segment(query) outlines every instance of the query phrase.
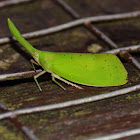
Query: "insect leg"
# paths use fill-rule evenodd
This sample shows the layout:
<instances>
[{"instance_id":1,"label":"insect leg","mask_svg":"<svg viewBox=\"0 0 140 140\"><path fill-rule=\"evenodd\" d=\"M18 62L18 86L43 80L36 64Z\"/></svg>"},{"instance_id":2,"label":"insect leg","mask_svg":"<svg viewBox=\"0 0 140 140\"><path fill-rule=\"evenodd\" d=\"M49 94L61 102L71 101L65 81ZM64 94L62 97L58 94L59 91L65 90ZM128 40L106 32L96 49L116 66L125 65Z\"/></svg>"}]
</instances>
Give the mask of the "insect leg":
<instances>
[{"instance_id":1,"label":"insect leg","mask_svg":"<svg viewBox=\"0 0 140 140\"><path fill-rule=\"evenodd\" d=\"M34 64L38 65L39 66L37 62L35 62L32 58L30 61L32 65L35 72L36 72L36 70Z\"/></svg>"},{"instance_id":2,"label":"insect leg","mask_svg":"<svg viewBox=\"0 0 140 140\"><path fill-rule=\"evenodd\" d=\"M37 80L38 77L42 75L47 71L44 70L42 71L38 74L34 76L34 79L40 91L42 91L42 90Z\"/></svg>"},{"instance_id":3,"label":"insect leg","mask_svg":"<svg viewBox=\"0 0 140 140\"><path fill-rule=\"evenodd\" d=\"M79 86L68 81L53 73L52 74L52 80L53 78L53 77L58 79L68 84L69 85L73 86L79 89L83 89L83 88ZM58 85L64 89L66 89L64 87L55 80L55 82L53 79L54 82L58 84Z\"/></svg>"},{"instance_id":4,"label":"insect leg","mask_svg":"<svg viewBox=\"0 0 140 140\"><path fill-rule=\"evenodd\" d=\"M56 81L54 76L52 76L52 80L58 85L65 90L66 90L61 84Z\"/></svg>"}]
</instances>

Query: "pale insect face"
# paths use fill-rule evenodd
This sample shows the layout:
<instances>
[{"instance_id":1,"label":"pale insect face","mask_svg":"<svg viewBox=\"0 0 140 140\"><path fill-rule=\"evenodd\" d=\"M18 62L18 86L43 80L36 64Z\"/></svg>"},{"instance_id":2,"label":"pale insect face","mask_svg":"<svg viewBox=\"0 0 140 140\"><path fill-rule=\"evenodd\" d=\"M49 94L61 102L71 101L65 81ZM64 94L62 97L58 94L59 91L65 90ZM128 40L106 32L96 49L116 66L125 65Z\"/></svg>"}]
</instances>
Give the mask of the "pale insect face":
<instances>
[{"instance_id":1,"label":"pale insect face","mask_svg":"<svg viewBox=\"0 0 140 140\"><path fill-rule=\"evenodd\" d=\"M40 64L39 61L39 57L38 53L34 52L34 56L33 57L38 64Z\"/></svg>"}]
</instances>

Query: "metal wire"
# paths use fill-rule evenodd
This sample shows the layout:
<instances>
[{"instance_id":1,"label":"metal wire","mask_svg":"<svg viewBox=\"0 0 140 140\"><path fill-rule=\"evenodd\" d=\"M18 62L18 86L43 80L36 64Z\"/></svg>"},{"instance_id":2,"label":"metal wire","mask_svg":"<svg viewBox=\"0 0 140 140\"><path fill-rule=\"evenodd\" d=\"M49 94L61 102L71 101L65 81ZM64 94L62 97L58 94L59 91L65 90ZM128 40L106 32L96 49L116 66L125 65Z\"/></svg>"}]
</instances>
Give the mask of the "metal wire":
<instances>
[{"instance_id":1,"label":"metal wire","mask_svg":"<svg viewBox=\"0 0 140 140\"><path fill-rule=\"evenodd\" d=\"M29 108L25 109L21 109L13 111L8 111L10 112L0 114L0 120L3 119L8 118L14 116L12 117L19 115L28 114L32 113L45 111L50 110L58 109L66 107L75 106L73 105L78 105L91 102L97 101L113 97L126 94L126 93L133 92L139 90L140 90L140 84L138 85L137 85L130 87L126 88L111 92L107 93L94 96L84 98L80 99L73 100L59 103L56 104L46 105L38 107Z\"/></svg>"},{"instance_id":2,"label":"metal wire","mask_svg":"<svg viewBox=\"0 0 140 140\"><path fill-rule=\"evenodd\" d=\"M114 140L126 137L135 135L140 134L140 128L135 128L137 129L133 129L121 132L108 135L95 138L87 139L88 140Z\"/></svg>"},{"instance_id":3,"label":"metal wire","mask_svg":"<svg viewBox=\"0 0 140 140\"><path fill-rule=\"evenodd\" d=\"M53 33L81 25L87 26L90 30L99 34L100 35L104 35L102 38L108 42L110 41L110 38L106 39L104 34L97 28L90 23L92 22L109 21L114 20L132 18L139 17L140 15L140 11L136 11L134 12L126 13L110 15L102 16L97 16L91 17L78 19L74 21L60 25L46 29L41 30L29 33L23 34L23 37L27 39L44 35ZM12 118L17 116L20 115L33 113L50 110L58 109L86 103L105 99L125 94L139 90L140 90L140 84L138 85L137 85L126 88L111 92L99 95L88 97L81 99L73 100L60 103L56 104L42 106L24 109L21 109L0 114L0 119ZM93 139L96 140L105 140L121 138L128 136L135 135L140 133L140 128L137 129L129 130L100 137ZM125 51L130 52L135 52L140 50L140 45L134 45L136 46L131 46L123 48L120 48L109 51L106 52L108 53L120 54ZM0 75L0 80L4 80L4 78L9 79L12 77L17 78L27 76L31 76L35 74L35 72L34 71L30 71L28 72L16 73L12 74ZM81 16L75 11L67 4L62 0L57 0L60 4L64 4L64 8L69 9L69 13L71 13L76 16L75 17L75 18L79 18ZM125 57L134 63L136 63L139 67L139 64L137 60L127 53L125 53ZM6 37L0 39L0 44L6 43L10 43L10 38ZM1 7L13 4L11 3L17 1L15 0L8 0L9 4L1 4L5 2L0 2L0 7ZM23 130L26 134L30 133L27 127L23 126ZM117 46L112 48L116 48L118 47L114 42L110 42L111 46ZM7 109L4 104L0 103L0 107L4 109ZM37 140L36 136L35 135L31 135L29 134L33 140ZM21 2L30 1L32 0L18 0L17 2ZM42 70L37 71L38 72Z\"/></svg>"},{"instance_id":4,"label":"metal wire","mask_svg":"<svg viewBox=\"0 0 140 140\"><path fill-rule=\"evenodd\" d=\"M135 18L140 16L140 11L136 11L134 12L125 13L119 14L107 15L101 16L97 16L84 18L78 19L74 21L69 22L64 24L53 27L32 32L23 34L21 35L25 38L28 39L41 36L57 32L64 30L84 24L84 23L95 22L107 21L116 20L122 19ZM8 43L12 40L8 37L5 37L0 39L0 44ZM13 38L14 40L16 39L14 38Z\"/></svg>"},{"instance_id":5,"label":"metal wire","mask_svg":"<svg viewBox=\"0 0 140 140\"><path fill-rule=\"evenodd\" d=\"M25 134L28 139L31 140L38 140L38 138L32 133L31 132L28 127L25 126L19 121L18 120L16 117L10 117L11 122L13 122L17 128L18 127L23 133L24 134ZM0 101L0 110L3 112L8 112L9 111L7 107Z\"/></svg>"},{"instance_id":6,"label":"metal wire","mask_svg":"<svg viewBox=\"0 0 140 140\"><path fill-rule=\"evenodd\" d=\"M31 77L41 72L42 71L40 68L38 71L37 69L35 73L35 71L31 71L21 72L17 73L5 74L0 75L0 81L5 80L10 80L13 79L11 80L21 78L25 77L23 78L27 77Z\"/></svg>"},{"instance_id":7,"label":"metal wire","mask_svg":"<svg viewBox=\"0 0 140 140\"><path fill-rule=\"evenodd\" d=\"M126 51L130 53L133 52L139 52L140 50L140 45L134 45L132 46L131 46L120 48L107 51L105 52L107 53L118 54L122 52L120 51Z\"/></svg>"},{"instance_id":8,"label":"metal wire","mask_svg":"<svg viewBox=\"0 0 140 140\"><path fill-rule=\"evenodd\" d=\"M8 6L22 3L27 2L33 1L31 0L8 0L0 2L0 8Z\"/></svg>"},{"instance_id":9,"label":"metal wire","mask_svg":"<svg viewBox=\"0 0 140 140\"><path fill-rule=\"evenodd\" d=\"M117 48L117 45L108 37L96 27L94 26L96 25L92 25L91 22L85 22L84 25L86 28L97 36L110 46L111 48L114 47L112 48ZM63 0L55 0L66 12L70 14L73 18L78 19L81 17L76 11L72 8Z\"/></svg>"}]
</instances>

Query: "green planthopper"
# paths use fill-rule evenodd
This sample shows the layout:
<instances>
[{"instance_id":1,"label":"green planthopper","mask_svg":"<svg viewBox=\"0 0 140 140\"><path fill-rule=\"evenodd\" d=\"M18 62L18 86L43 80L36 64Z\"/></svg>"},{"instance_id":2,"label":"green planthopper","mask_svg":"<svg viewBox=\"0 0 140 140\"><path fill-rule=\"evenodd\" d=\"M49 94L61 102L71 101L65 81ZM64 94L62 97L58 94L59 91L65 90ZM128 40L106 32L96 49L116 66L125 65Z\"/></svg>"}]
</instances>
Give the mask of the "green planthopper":
<instances>
[{"instance_id":1,"label":"green planthopper","mask_svg":"<svg viewBox=\"0 0 140 140\"><path fill-rule=\"evenodd\" d=\"M77 83L83 85L100 87L113 86L119 86L124 84L127 83L127 72L123 65L117 56L112 54L104 53L99 54L81 53L77 53L57 52L41 51L36 49L27 41L22 37L20 33L10 19L8 17L8 22L9 28L11 32L20 44L21 43L33 57L35 59L30 61L33 63L41 66L44 70L38 74L34 76L34 79L40 91L42 91L42 90L37 80L38 77L42 75L46 72L51 73L52 79L53 81L65 90L65 88L59 83L54 79L58 79L64 82L77 88L81 89L83 88L76 84Z\"/></svg>"}]
</instances>

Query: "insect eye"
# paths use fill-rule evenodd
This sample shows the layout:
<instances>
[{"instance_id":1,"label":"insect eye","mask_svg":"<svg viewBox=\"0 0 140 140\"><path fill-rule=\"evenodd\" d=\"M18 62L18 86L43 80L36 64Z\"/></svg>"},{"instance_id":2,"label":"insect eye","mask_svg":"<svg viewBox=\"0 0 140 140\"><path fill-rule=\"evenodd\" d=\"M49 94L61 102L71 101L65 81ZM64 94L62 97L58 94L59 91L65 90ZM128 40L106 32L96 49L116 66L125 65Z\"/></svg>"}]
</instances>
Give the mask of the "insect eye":
<instances>
[{"instance_id":1,"label":"insect eye","mask_svg":"<svg viewBox=\"0 0 140 140\"><path fill-rule=\"evenodd\" d=\"M35 51L34 56L37 57L38 57L38 55Z\"/></svg>"}]
</instances>

